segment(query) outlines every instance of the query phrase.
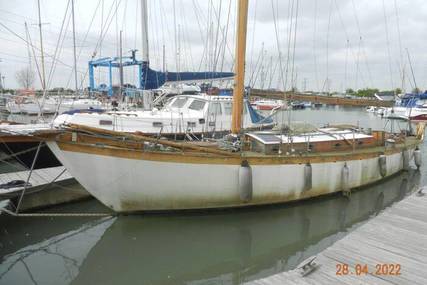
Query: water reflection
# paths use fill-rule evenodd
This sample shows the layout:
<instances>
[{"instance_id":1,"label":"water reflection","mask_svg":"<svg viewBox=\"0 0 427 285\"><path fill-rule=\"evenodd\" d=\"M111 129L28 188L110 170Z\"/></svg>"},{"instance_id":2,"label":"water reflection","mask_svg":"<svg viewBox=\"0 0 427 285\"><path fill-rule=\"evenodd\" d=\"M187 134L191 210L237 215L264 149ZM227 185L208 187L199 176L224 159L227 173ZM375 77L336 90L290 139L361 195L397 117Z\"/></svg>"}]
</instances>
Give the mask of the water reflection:
<instances>
[{"instance_id":1,"label":"water reflection","mask_svg":"<svg viewBox=\"0 0 427 285\"><path fill-rule=\"evenodd\" d=\"M108 219L67 219L63 218L23 220L15 219L2 223L5 227L1 234L2 256L0 267L0 284L194 284L237 284L294 268L300 262L309 256L317 253L330 245L358 224L377 214L392 203L401 199L419 183L419 172L411 171L394 177L382 183L354 193L350 199L337 195L296 204L240 210L191 214L167 215L122 216ZM83 207L100 207L96 201L73 206L79 209Z\"/></svg>"}]
</instances>

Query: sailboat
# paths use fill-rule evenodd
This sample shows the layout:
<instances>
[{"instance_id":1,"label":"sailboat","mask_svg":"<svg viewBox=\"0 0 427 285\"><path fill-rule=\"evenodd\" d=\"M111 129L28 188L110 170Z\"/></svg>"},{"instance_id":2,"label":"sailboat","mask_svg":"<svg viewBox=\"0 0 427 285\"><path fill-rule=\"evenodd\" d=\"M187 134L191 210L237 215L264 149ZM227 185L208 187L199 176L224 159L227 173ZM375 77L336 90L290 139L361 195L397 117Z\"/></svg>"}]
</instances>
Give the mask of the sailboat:
<instances>
[{"instance_id":1,"label":"sailboat","mask_svg":"<svg viewBox=\"0 0 427 285\"><path fill-rule=\"evenodd\" d=\"M93 196L116 212L221 208L242 207L280 203L301 200L342 191L347 194L353 189L380 181L408 168L412 157L418 167L422 163L418 146L422 141L424 130L420 127L416 136L403 133L395 134L382 131L365 131L349 126L333 126L319 129L302 126L290 125L277 131L242 132L242 123L244 88L244 74L248 5L248 0L238 0L238 18L235 71L235 87L233 91L232 120L232 134L217 142L194 142L172 141L136 133L132 134L87 126L71 124L64 126L63 132L47 139L48 146L67 169Z\"/></svg>"}]
</instances>

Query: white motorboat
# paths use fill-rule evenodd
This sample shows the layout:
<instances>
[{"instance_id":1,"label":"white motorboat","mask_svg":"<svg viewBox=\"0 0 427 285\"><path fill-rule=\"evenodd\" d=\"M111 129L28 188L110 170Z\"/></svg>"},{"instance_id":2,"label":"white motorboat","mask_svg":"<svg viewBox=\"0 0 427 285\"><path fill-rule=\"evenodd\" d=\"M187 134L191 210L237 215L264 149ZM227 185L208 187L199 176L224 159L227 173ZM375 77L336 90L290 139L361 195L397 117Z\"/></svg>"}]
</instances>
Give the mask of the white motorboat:
<instances>
[{"instance_id":1,"label":"white motorboat","mask_svg":"<svg viewBox=\"0 0 427 285\"><path fill-rule=\"evenodd\" d=\"M149 111L113 111L101 113L87 112L69 113L65 113L57 117L54 121L55 127L61 127L61 125L75 124L104 129L130 133L140 132L146 134L179 135L187 134L218 133L230 132L231 128L232 96L215 96L200 94L198 95L179 95L170 99L163 108ZM272 119L268 117L264 117L256 112L247 101L245 101L242 127L245 129L256 129L271 128L274 124Z\"/></svg>"},{"instance_id":2,"label":"white motorboat","mask_svg":"<svg viewBox=\"0 0 427 285\"><path fill-rule=\"evenodd\" d=\"M257 110L265 110L269 111L274 110L281 109L285 108L285 104L283 100L258 100L250 104Z\"/></svg>"},{"instance_id":3,"label":"white motorboat","mask_svg":"<svg viewBox=\"0 0 427 285\"><path fill-rule=\"evenodd\" d=\"M377 107L375 106L368 106L367 108L366 106L366 111L370 113L375 113L377 111Z\"/></svg>"}]
</instances>

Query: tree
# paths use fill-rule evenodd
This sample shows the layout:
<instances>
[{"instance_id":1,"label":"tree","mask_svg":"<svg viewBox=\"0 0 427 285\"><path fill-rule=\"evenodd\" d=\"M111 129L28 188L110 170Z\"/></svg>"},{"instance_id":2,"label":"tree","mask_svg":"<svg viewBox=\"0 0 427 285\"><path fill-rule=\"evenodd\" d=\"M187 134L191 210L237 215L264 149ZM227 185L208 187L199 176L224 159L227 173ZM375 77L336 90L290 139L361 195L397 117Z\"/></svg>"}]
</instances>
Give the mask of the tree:
<instances>
[{"instance_id":1,"label":"tree","mask_svg":"<svg viewBox=\"0 0 427 285\"><path fill-rule=\"evenodd\" d=\"M347 94L351 94L350 95L355 93L353 89L349 88L347 89L346 89L345 93Z\"/></svg>"},{"instance_id":2,"label":"tree","mask_svg":"<svg viewBox=\"0 0 427 285\"><path fill-rule=\"evenodd\" d=\"M19 85L20 86L25 89L28 89L32 87L34 83L35 79L35 74L31 69L27 67L18 71L15 73L15 77Z\"/></svg>"},{"instance_id":3,"label":"tree","mask_svg":"<svg viewBox=\"0 0 427 285\"><path fill-rule=\"evenodd\" d=\"M402 94L402 89L400 88L396 88L394 92L395 92L395 96L396 95Z\"/></svg>"},{"instance_id":4,"label":"tree","mask_svg":"<svg viewBox=\"0 0 427 285\"><path fill-rule=\"evenodd\" d=\"M374 97L374 94L376 94L380 91L378 89L370 88L364 88L366 89L362 89L358 90L356 95L360 97Z\"/></svg>"}]
</instances>

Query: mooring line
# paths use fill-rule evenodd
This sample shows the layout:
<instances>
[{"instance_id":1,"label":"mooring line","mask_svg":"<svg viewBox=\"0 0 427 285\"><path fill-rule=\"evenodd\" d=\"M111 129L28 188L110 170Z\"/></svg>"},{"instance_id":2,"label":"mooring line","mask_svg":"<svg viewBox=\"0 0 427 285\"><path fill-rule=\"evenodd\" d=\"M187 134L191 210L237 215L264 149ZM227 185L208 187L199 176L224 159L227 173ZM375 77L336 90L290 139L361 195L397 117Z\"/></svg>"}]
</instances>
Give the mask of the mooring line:
<instances>
[{"instance_id":1,"label":"mooring line","mask_svg":"<svg viewBox=\"0 0 427 285\"><path fill-rule=\"evenodd\" d=\"M7 209L3 208L0 208L0 212L3 212L16 217L101 217L114 216L114 213L16 213Z\"/></svg>"}]
</instances>

